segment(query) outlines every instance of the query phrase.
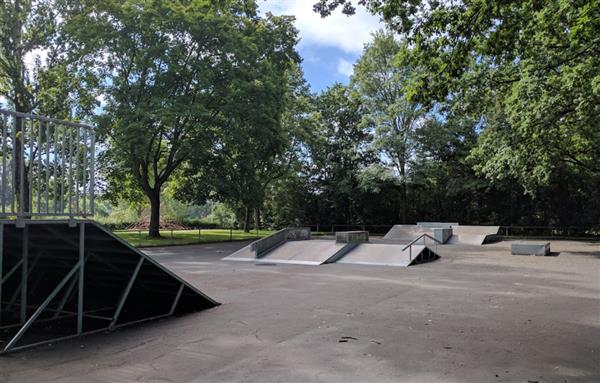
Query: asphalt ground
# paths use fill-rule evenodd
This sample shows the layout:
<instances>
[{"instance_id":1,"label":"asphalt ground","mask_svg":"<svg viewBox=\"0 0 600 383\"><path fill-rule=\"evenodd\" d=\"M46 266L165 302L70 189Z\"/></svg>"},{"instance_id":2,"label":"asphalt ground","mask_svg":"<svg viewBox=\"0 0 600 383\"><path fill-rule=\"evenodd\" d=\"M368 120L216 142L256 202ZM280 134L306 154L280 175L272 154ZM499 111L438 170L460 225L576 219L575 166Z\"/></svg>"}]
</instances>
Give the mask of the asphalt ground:
<instances>
[{"instance_id":1,"label":"asphalt ground","mask_svg":"<svg viewBox=\"0 0 600 383\"><path fill-rule=\"evenodd\" d=\"M153 249L146 252L223 305L216 308L178 318L167 319L10 354L0 357L0 382L404 382L454 382L458 383L503 382L600 382L600 245L592 243L569 241L552 241L552 257L510 256L510 241L478 246L445 245L437 247L441 258L434 262L408 267L396 267L337 264L314 266L220 261L223 257L246 245L242 242Z\"/></svg>"}]
</instances>

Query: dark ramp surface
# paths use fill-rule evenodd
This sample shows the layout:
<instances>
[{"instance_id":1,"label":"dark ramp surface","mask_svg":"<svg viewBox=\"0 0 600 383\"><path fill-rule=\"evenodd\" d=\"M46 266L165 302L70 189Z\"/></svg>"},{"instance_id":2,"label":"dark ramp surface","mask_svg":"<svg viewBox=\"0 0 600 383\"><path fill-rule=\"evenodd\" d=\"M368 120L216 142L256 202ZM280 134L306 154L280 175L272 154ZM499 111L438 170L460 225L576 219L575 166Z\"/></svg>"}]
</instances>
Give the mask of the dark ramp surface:
<instances>
[{"instance_id":1,"label":"dark ramp surface","mask_svg":"<svg viewBox=\"0 0 600 383\"><path fill-rule=\"evenodd\" d=\"M180 315L212 307L218 304L178 276L143 253L127 244L99 225L90 221L79 221L73 228L66 222L31 222L23 229L8 221L0 221L4 231L0 271L4 281L0 294L1 299L0 336L0 353L67 337L100 331L138 322L173 315ZM81 225L84 225L84 268L80 269L80 254L79 250ZM82 332L77 331L80 286L82 288Z\"/></svg>"}]
</instances>

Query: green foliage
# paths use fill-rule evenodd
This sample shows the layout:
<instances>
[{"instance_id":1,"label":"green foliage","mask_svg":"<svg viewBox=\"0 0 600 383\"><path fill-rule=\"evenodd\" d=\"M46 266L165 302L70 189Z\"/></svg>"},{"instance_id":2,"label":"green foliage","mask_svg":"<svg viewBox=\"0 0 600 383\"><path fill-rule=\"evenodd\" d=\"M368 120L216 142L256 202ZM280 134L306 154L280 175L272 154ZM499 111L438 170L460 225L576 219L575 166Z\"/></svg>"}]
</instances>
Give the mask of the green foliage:
<instances>
[{"instance_id":1,"label":"green foliage","mask_svg":"<svg viewBox=\"0 0 600 383\"><path fill-rule=\"evenodd\" d=\"M363 2L371 12L380 14L392 29L409 38L415 49L415 60L425 69L414 84L413 98L429 104L447 99L460 100L468 112L481 116L483 130L480 145L473 153L477 171L492 180L515 179L533 196L537 187L549 185L552 173L564 164L593 177L600 176L600 127L598 119L600 100L600 3L596 0L506 1L445 2L435 1L389 1L368 0ZM344 1L322 0L314 8L325 16L342 3L348 13L353 13L353 6Z\"/></svg>"}]
</instances>

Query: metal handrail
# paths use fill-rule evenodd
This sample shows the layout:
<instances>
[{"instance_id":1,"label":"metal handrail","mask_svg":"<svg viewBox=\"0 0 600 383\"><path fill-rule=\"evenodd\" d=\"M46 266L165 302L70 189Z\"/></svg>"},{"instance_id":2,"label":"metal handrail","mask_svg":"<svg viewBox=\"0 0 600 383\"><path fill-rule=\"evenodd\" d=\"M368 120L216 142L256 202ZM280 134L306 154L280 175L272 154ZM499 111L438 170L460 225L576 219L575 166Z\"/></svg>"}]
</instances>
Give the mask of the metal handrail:
<instances>
[{"instance_id":1,"label":"metal handrail","mask_svg":"<svg viewBox=\"0 0 600 383\"><path fill-rule=\"evenodd\" d=\"M426 233L423 233L418 237L405 246L401 251L405 251L408 247L409 249L409 261L412 261L412 246L418 241L422 238L429 238L436 242L436 252L437 250L437 244L441 244L443 243L430 235ZM425 240L424 243L425 245Z\"/></svg>"},{"instance_id":2,"label":"metal handrail","mask_svg":"<svg viewBox=\"0 0 600 383\"><path fill-rule=\"evenodd\" d=\"M430 238L431 239L439 244L441 244L443 243L430 235L426 233L423 233L418 237L405 246L402 250L403 251L414 244L419 240L424 237Z\"/></svg>"},{"instance_id":3,"label":"metal handrail","mask_svg":"<svg viewBox=\"0 0 600 383\"><path fill-rule=\"evenodd\" d=\"M17 220L36 217L85 217L94 215L95 185L95 130L89 125L26 113L0 109L0 215L5 217L16 216Z\"/></svg>"}]
</instances>

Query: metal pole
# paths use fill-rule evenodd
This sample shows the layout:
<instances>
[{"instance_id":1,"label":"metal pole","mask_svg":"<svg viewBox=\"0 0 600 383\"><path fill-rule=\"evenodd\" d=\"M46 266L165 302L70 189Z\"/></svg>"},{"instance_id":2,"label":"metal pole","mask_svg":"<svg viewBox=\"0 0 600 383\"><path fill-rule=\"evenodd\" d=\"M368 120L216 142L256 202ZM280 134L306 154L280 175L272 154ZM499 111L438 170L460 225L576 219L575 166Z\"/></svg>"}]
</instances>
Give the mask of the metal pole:
<instances>
[{"instance_id":1,"label":"metal pole","mask_svg":"<svg viewBox=\"0 0 600 383\"><path fill-rule=\"evenodd\" d=\"M2 286L3 266L3 244L4 224L0 222L0 325L2 322Z\"/></svg>"},{"instance_id":2,"label":"metal pole","mask_svg":"<svg viewBox=\"0 0 600 383\"><path fill-rule=\"evenodd\" d=\"M29 226L26 225L23 229L22 252L21 279L21 284L20 315L21 323L25 323L26 319L27 310L27 294L28 272L28 236Z\"/></svg>"},{"instance_id":3,"label":"metal pole","mask_svg":"<svg viewBox=\"0 0 600 383\"><path fill-rule=\"evenodd\" d=\"M82 335L83 329L83 316L84 294L84 286L85 248L85 223L81 221L80 225L79 242L79 275L78 298L78 304L77 327L77 333Z\"/></svg>"},{"instance_id":4,"label":"metal pole","mask_svg":"<svg viewBox=\"0 0 600 383\"><path fill-rule=\"evenodd\" d=\"M10 349L23 335L44 310L66 283L75 273L78 269L80 265L74 266L71 270L56 287L52 292L45 300L37 309L34 313L26 322L23 326L4 348L4 352Z\"/></svg>"},{"instance_id":5,"label":"metal pole","mask_svg":"<svg viewBox=\"0 0 600 383\"><path fill-rule=\"evenodd\" d=\"M122 309L131 289L140 270L145 258L141 257L129 281L127 286L120 299L119 303L112 320L109 326L110 329L113 329L121 313Z\"/></svg>"},{"instance_id":6,"label":"metal pole","mask_svg":"<svg viewBox=\"0 0 600 383\"><path fill-rule=\"evenodd\" d=\"M185 285L182 283L177 293L168 315L170 315L169 316L173 314L175 310L180 298Z\"/></svg>"}]
</instances>

